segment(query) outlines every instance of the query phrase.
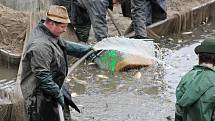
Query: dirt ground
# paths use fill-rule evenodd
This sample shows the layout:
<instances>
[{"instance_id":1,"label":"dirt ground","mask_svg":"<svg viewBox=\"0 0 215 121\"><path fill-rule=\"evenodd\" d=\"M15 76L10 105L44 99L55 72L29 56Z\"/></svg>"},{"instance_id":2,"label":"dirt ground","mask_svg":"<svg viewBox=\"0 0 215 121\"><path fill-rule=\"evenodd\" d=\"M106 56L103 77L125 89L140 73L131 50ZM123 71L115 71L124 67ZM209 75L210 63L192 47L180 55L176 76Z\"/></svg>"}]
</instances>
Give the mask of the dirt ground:
<instances>
[{"instance_id":1,"label":"dirt ground","mask_svg":"<svg viewBox=\"0 0 215 121\"><path fill-rule=\"evenodd\" d=\"M27 14L23 12L19 12L6 7L0 4L0 49L2 49L6 50L15 54L17 53L18 54L22 51L23 43L25 36L25 32L27 28L28 19L27 18Z\"/></svg>"},{"instance_id":2,"label":"dirt ground","mask_svg":"<svg viewBox=\"0 0 215 121\"><path fill-rule=\"evenodd\" d=\"M168 17L169 17L175 14L180 12L184 12L190 10L192 8L207 2L212 1L210 0L167 0L167 9Z\"/></svg>"},{"instance_id":3,"label":"dirt ground","mask_svg":"<svg viewBox=\"0 0 215 121\"><path fill-rule=\"evenodd\" d=\"M0 49L2 49L6 50L15 54L21 54L23 45L23 43L25 36L26 29L29 23L28 14L24 12L15 11L0 4ZM167 0L167 7L168 17L170 17L175 14L182 12L187 11L193 7L195 7L212 0ZM126 30L129 25L131 21L130 18L123 17L121 13L122 13L121 10L120 5L115 5L115 7L113 13L114 19L116 23L120 25L120 29L122 33ZM111 36L115 36L118 35L116 30L111 22L110 18L108 17L107 16L109 28L109 32Z\"/></svg>"}]
</instances>

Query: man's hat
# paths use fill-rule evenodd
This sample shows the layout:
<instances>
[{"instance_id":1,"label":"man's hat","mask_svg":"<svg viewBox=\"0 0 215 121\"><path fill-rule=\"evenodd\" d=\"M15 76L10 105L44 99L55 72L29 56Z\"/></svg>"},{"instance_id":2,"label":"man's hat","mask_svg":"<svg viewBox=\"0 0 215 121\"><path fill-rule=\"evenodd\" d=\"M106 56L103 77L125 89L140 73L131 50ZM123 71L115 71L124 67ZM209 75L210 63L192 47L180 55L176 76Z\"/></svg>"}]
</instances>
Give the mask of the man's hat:
<instances>
[{"instance_id":1,"label":"man's hat","mask_svg":"<svg viewBox=\"0 0 215 121\"><path fill-rule=\"evenodd\" d=\"M202 53L206 53L215 54L215 38L211 38L213 37L209 38L208 38L204 40L201 44L202 45L197 46L195 49L195 53L197 54Z\"/></svg>"},{"instance_id":2,"label":"man's hat","mask_svg":"<svg viewBox=\"0 0 215 121\"><path fill-rule=\"evenodd\" d=\"M51 5L49 10L46 15L48 16L46 17L54 21L62 23L70 23L70 21L67 10L64 6L52 5Z\"/></svg>"}]
</instances>

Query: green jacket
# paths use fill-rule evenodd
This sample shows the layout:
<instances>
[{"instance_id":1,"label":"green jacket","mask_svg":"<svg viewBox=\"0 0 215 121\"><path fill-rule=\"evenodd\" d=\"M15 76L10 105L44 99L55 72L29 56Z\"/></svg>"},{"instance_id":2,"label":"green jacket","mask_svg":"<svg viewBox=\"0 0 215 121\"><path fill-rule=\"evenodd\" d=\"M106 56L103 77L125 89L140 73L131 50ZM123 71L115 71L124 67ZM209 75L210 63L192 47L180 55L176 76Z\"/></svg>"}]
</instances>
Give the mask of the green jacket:
<instances>
[{"instance_id":1,"label":"green jacket","mask_svg":"<svg viewBox=\"0 0 215 121\"><path fill-rule=\"evenodd\" d=\"M211 119L213 111L215 104L215 70L212 69L202 65L196 65L198 66L194 66L192 70L185 75L180 82L176 90L176 100L177 98L176 105L175 121L211 121Z\"/></svg>"},{"instance_id":2,"label":"green jacket","mask_svg":"<svg viewBox=\"0 0 215 121\"><path fill-rule=\"evenodd\" d=\"M22 91L25 101L25 106L27 110L26 111L28 115L28 119L31 121L53 121L58 120L58 114L55 113L54 108L56 108L56 102L58 102L63 105L64 105L63 95L59 88L61 88L68 71L67 55L71 55L76 57L80 57L87 53L90 49L90 47L70 42L65 41L60 38L55 36L48 30L46 26L43 25L43 21L41 21L32 31L30 35L23 55L22 62L21 86Z\"/></svg>"}]
</instances>

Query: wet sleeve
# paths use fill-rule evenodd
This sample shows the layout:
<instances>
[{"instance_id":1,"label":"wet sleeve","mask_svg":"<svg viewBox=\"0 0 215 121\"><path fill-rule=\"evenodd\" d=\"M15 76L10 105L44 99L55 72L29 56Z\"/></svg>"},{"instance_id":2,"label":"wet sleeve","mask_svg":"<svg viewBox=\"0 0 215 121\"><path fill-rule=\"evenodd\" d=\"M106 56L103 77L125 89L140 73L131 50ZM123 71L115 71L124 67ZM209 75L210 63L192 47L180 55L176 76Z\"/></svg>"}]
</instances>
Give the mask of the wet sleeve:
<instances>
[{"instance_id":1,"label":"wet sleeve","mask_svg":"<svg viewBox=\"0 0 215 121\"><path fill-rule=\"evenodd\" d=\"M59 99L63 96L62 95L60 92L60 89L58 85L53 81L53 76L50 69L50 65L53 57L52 49L48 46L44 44L40 44L42 45L32 46L31 55L31 62L30 62L32 70L35 75L35 77L38 81L38 84L39 88L47 94L58 100Z\"/></svg>"},{"instance_id":2,"label":"wet sleeve","mask_svg":"<svg viewBox=\"0 0 215 121\"><path fill-rule=\"evenodd\" d=\"M93 47L87 46L89 45L84 45L77 43L72 42L64 41L67 53L69 55L79 58L83 56L88 52L93 49L91 48Z\"/></svg>"}]
</instances>

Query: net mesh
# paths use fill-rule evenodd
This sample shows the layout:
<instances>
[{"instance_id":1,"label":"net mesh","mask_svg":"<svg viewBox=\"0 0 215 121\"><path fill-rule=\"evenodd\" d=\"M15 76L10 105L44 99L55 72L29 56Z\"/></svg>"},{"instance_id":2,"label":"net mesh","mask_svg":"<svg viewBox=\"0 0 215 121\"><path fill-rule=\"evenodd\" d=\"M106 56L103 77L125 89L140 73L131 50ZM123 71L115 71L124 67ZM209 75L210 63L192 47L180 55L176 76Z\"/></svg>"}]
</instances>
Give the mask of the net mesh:
<instances>
[{"instance_id":1,"label":"net mesh","mask_svg":"<svg viewBox=\"0 0 215 121\"><path fill-rule=\"evenodd\" d=\"M148 27L148 29L152 30L153 32L154 33L160 36L164 35L175 34L179 34L182 32L189 31L198 26L202 24L204 24L210 22L213 24L215 23L215 15L213 12L215 9L215 0L211 0L213 1L204 4L198 7L192 9L184 13L179 14L175 14L172 18L170 18L167 20L161 21L158 26L158 24L154 24ZM149 30L148 32L150 32ZM154 37L153 35L152 37ZM150 36L150 33L149 34Z\"/></svg>"},{"instance_id":2,"label":"net mesh","mask_svg":"<svg viewBox=\"0 0 215 121\"><path fill-rule=\"evenodd\" d=\"M52 2L52 0L0 0L0 3L10 8L20 11L28 11L35 12L43 10L48 8L48 7Z\"/></svg>"}]
</instances>

